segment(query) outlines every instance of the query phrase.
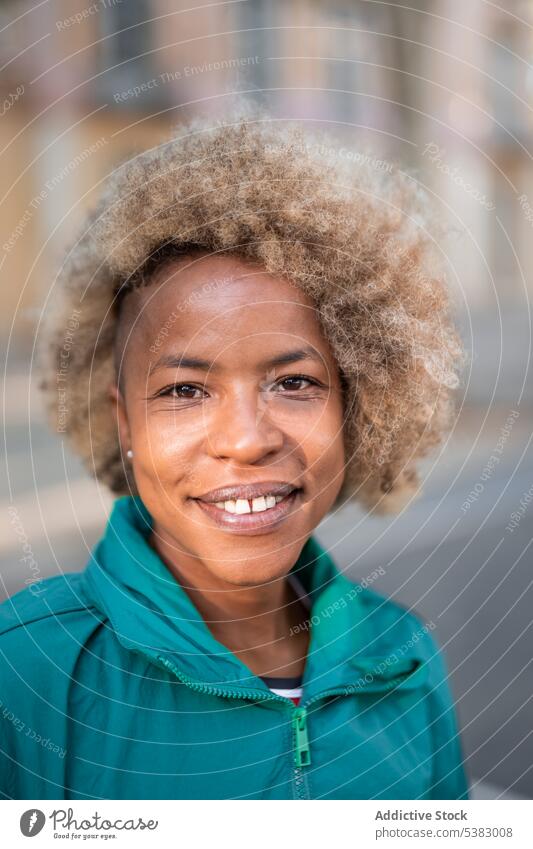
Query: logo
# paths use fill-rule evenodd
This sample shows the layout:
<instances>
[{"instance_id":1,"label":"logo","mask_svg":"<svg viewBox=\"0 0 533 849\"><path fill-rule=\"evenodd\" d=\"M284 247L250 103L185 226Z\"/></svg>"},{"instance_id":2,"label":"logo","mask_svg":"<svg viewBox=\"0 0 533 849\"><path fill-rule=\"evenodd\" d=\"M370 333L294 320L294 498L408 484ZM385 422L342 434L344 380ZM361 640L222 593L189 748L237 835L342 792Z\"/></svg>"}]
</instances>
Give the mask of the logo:
<instances>
[{"instance_id":1,"label":"logo","mask_svg":"<svg viewBox=\"0 0 533 849\"><path fill-rule=\"evenodd\" d=\"M40 833L46 821L45 815L41 810L35 809L30 809L23 813L20 819L20 829L23 835L27 837L32 837Z\"/></svg>"}]
</instances>

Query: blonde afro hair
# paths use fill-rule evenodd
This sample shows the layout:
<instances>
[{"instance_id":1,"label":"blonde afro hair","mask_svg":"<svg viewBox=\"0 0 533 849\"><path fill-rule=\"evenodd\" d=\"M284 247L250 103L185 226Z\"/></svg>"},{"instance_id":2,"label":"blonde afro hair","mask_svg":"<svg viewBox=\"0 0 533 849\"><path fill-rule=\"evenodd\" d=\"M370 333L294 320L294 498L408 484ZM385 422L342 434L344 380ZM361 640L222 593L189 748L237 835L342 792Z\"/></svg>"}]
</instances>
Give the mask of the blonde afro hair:
<instances>
[{"instance_id":1,"label":"blonde afro hair","mask_svg":"<svg viewBox=\"0 0 533 849\"><path fill-rule=\"evenodd\" d=\"M309 134L297 125L275 121L257 112L238 115L233 123L190 122L166 143L127 160L108 177L100 200L62 266L46 316L41 343L42 384L51 416L94 475L119 495L135 488L125 471L109 388L115 377L113 351L117 325L117 291L146 280L145 270L167 249L231 253L261 264L270 273L283 276L305 291L316 305L317 316L338 365L344 391L345 479L335 507L351 498L385 513L399 510L418 489L416 462L440 442L451 423L454 411L453 396L464 354L451 317L451 305L439 251L429 231L428 200L411 177L368 156L357 156L357 164L340 155L339 141ZM75 322L66 362L64 341L74 314Z\"/></svg>"}]
</instances>

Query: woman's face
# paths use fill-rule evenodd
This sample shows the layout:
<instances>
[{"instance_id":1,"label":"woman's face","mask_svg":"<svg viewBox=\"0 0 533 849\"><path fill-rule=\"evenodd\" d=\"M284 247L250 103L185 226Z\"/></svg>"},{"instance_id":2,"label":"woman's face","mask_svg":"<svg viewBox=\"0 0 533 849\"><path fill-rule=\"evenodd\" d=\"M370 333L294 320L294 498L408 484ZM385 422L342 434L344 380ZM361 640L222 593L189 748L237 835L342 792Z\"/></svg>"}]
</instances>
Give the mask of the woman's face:
<instances>
[{"instance_id":1,"label":"woman's face","mask_svg":"<svg viewBox=\"0 0 533 849\"><path fill-rule=\"evenodd\" d=\"M234 585L250 586L280 577L291 569L308 537L334 503L344 478L343 411L341 385L336 364L319 325L313 304L299 288L235 256L206 256L172 260L160 268L152 284L126 296L119 328L120 392L116 390L122 450L133 449L133 471L139 494L153 518L156 539L171 547L176 564L184 557L199 558L215 577Z\"/></svg>"}]
</instances>

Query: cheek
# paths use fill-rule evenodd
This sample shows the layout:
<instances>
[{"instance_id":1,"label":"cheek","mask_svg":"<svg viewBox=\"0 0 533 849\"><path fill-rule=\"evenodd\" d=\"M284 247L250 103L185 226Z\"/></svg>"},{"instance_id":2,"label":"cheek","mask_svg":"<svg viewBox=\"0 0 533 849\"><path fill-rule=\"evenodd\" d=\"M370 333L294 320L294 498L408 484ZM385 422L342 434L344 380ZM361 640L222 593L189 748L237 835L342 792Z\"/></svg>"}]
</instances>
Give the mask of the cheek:
<instances>
[{"instance_id":1,"label":"cheek","mask_svg":"<svg viewBox=\"0 0 533 849\"><path fill-rule=\"evenodd\" d=\"M337 480L340 472L344 467L345 455L343 434L334 430L328 432L324 431L315 434L313 439L304 448L311 475L320 482L321 487L327 487L330 481Z\"/></svg>"},{"instance_id":2,"label":"cheek","mask_svg":"<svg viewBox=\"0 0 533 849\"><path fill-rule=\"evenodd\" d=\"M305 431L301 432L298 440L299 452L304 459L311 499L306 506L312 517L312 524L317 525L334 502L341 487L345 476L345 452L342 411L332 404L331 407L323 408L320 414L311 420L307 417Z\"/></svg>"},{"instance_id":3,"label":"cheek","mask_svg":"<svg viewBox=\"0 0 533 849\"><path fill-rule=\"evenodd\" d=\"M193 429L170 415L154 415L147 417L143 416L133 434L133 439L138 468L145 476L156 479L163 485L168 481L174 483L178 480L191 474L199 451L198 428Z\"/></svg>"},{"instance_id":4,"label":"cheek","mask_svg":"<svg viewBox=\"0 0 533 849\"><path fill-rule=\"evenodd\" d=\"M307 458L320 465L335 462L335 458L342 464L344 457L344 445L342 408L336 399L332 400L313 415L311 411L304 417L305 421L300 433L300 441Z\"/></svg>"}]
</instances>

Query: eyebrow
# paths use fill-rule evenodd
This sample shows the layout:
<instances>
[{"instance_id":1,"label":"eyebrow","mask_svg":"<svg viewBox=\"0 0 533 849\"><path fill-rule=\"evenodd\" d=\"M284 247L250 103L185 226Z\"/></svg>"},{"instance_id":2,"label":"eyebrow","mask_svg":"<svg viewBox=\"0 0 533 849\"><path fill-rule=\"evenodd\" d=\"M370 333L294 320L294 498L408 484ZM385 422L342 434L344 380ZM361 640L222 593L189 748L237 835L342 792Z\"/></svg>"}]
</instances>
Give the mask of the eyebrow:
<instances>
[{"instance_id":1,"label":"eyebrow","mask_svg":"<svg viewBox=\"0 0 533 849\"><path fill-rule=\"evenodd\" d=\"M166 355L159 358L156 362L151 365L149 373L150 376L159 370L167 368L187 368L205 371L211 370L216 372L221 370L220 365L198 357L178 353L173 355ZM318 352L311 347L306 346L296 350L288 351L267 359L258 364L260 368L271 368L277 366L290 364L297 361L308 360L318 361L323 364L323 359Z\"/></svg>"}]
</instances>

